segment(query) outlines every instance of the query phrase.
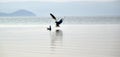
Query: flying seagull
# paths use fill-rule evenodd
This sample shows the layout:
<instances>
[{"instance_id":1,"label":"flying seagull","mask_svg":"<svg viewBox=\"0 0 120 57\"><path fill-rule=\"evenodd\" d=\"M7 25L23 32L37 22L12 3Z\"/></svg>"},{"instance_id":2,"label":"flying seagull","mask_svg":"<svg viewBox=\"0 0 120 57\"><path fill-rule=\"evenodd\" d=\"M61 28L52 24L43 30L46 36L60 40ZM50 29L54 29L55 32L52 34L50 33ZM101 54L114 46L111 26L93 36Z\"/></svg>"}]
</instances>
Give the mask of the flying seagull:
<instances>
[{"instance_id":1,"label":"flying seagull","mask_svg":"<svg viewBox=\"0 0 120 57\"><path fill-rule=\"evenodd\" d=\"M58 21L55 16L51 13L50 12L51 17L55 20L56 26L56 27L60 27L60 25L63 21L63 19L61 19Z\"/></svg>"}]
</instances>

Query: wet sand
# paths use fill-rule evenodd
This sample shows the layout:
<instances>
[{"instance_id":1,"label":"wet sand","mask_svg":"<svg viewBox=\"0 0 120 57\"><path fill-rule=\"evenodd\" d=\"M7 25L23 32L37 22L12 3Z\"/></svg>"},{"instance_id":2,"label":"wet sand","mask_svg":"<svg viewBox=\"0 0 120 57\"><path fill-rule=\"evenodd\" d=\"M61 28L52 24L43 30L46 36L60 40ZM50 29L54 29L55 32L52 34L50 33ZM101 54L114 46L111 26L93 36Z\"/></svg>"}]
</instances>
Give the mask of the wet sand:
<instances>
[{"instance_id":1,"label":"wet sand","mask_svg":"<svg viewBox=\"0 0 120 57\"><path fill-rule=\"evenodd\" d=\"M47 31L46 28L47 26L40 25L36 26L0 26L0 57L119 57L120 55L120 25L107 25L101 24L103 25L62 25L61 28L57 28L51 27L55 29L52 29L52 31Z\"/></svg>"}]
</instances>

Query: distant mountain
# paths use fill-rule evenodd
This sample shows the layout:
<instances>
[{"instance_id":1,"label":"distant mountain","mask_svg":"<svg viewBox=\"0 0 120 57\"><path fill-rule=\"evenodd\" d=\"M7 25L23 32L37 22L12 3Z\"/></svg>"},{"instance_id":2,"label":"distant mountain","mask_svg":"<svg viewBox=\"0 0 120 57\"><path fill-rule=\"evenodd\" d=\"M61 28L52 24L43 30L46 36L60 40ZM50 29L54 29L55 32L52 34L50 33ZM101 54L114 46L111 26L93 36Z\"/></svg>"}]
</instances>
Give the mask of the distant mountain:
<instances>
[{"instance_id":1,"label":"distant mountain","mask_svg":"<svg viewBox=\"0 0 120 57\"><path fill-rule=\"evenodd\" d=\"M9 17L14 16L37 16L35 14L29 11L25 10L18 10L18 11L11 13L4 13L0 12L0 16L6 17L7 16L11 16Z\"/></svg>"}]
</instances>

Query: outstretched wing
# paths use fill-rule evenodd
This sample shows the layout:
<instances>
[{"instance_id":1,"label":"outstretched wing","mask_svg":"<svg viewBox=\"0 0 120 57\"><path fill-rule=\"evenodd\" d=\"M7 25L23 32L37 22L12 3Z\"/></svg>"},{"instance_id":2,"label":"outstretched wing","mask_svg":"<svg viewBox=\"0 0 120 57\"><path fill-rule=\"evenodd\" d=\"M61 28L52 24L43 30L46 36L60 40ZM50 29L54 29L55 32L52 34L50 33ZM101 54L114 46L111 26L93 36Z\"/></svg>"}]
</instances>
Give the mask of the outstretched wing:
<instances>
[{"instance_id":1,"label":"outstretched wing","mask_svg":"<svg viewBox=\"0 0 120 57\"><path fill-rule=\"evenodd\" d=\"M56 17L51 13L50 12L51 17L55 20L56 20Z\"/></svg>"},{"instance_id":2,"label":"outstretched wing","mask_svg":"<svg viewBox=\"0 0 120 57\"><path fill-rule=\"evenodd\" d=\"M63 19L60 19L58 22L60 25L63 21Z\"/></svg>"}]
</instances>

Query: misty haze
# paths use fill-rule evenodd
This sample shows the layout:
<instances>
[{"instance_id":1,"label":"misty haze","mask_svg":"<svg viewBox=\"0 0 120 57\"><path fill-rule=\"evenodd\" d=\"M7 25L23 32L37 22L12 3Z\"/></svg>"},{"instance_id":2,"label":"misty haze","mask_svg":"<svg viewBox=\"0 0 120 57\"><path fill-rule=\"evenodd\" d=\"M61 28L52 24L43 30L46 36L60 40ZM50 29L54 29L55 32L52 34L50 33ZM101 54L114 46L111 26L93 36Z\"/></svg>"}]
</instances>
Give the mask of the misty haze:
<instances>
[{"instance_id":1,"label":"misty haze","mask_svg":"<svg viewBox=\"0 0 120 57\"><path fill-rule=\"evenodd\" d=\"M120 1L116 0L89 0L91 1L85 0L36 0L3 0L1 1L0 2L0 57L120 57L120 8Z\"/></svg>"}]
</instances>

